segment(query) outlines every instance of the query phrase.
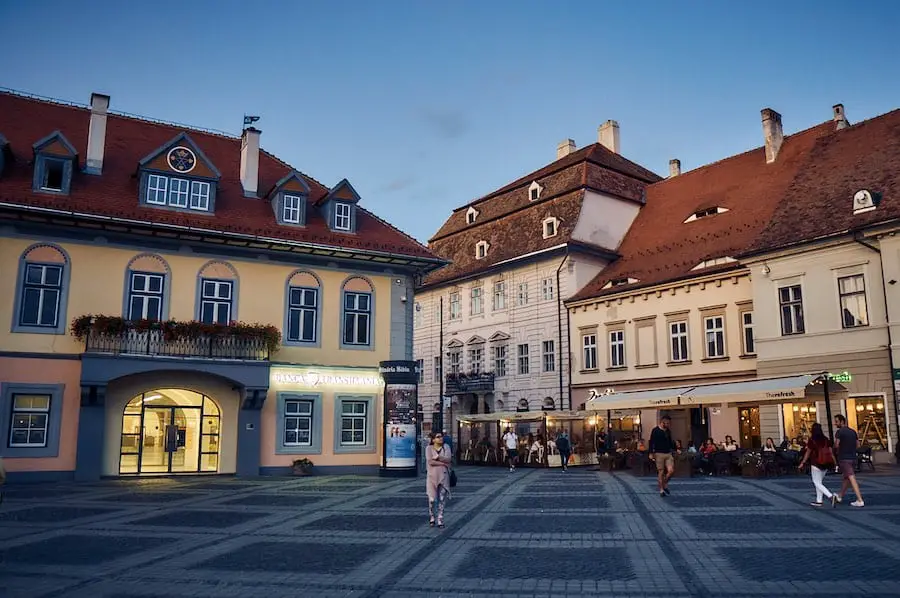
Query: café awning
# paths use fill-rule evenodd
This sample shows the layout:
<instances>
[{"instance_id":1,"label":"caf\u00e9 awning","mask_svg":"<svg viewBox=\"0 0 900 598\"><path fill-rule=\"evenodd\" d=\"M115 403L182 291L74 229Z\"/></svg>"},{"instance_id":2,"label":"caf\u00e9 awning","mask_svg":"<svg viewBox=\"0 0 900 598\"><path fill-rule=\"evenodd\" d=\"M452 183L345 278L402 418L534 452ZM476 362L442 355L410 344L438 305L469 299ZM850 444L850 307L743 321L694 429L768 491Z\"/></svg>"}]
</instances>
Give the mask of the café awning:
<instances>
[{"instance_id":1,"label":"caf\u00e9 awning","mask_svg":"<svg viewBox=\"0 0 900 598\"><path fill-rule=\"evenodd\" d=\"M775 404L810 401L824 400L824 387L822 374L805 374L799 375L703 385L690 388L680 395L678 403L682 406L728 404ZM829 380L829 393L847 391L843 385L833 380Z\"/></svg>"},{"instance_id":2,"label":"caf\u00e9 awning","mask_svg":"<svg viewBox=\"0 0 900 598\"><path fill-rule=\"evenodd\" d=\"M463 415L458 417L458 421L468 423L513 422L542 421L543 419L560 420L583 420L592 417L594 414L584 411L563 411L550 410L546 411L510 412L504 411L486 414L479 414Z\"/></svg>"},{"instance_id":3,"label":"caf\u00e9 awning","mask_svg":"<svg viewBox=\"0 0 900 598\"><path fill-rule=\"evenodd\" d=\"M633 409L665 409L678 407L678 397L693 387L687 386L672 388L626 391L596 396L587 401L586 409L592 411L622 410Z\"/></svg>"}]
</instances>

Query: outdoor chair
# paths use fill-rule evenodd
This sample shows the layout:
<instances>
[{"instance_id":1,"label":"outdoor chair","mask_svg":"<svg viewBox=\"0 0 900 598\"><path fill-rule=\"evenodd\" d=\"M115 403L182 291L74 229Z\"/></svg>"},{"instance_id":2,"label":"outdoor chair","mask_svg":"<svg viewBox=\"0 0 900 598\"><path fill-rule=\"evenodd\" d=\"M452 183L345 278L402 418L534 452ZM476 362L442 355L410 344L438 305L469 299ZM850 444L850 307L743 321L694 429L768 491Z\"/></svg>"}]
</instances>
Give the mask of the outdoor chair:
<instances>
[{"instance_id":1,"label":"outdoor chair","mask_svg":"<svg viewBox=\"0 0 900 598\"><path fill-rule=\"evenodd\" d=\"M711 468L714 475L731 475L732 473L733 461L731 452L723 451L718 451L711 456Z\"/></svg>"},{"instance_id":2,"label":"outdoor chair","mask_svg":"<svg viewBox=\"0 0 900 598\"><path fill-rule=\"evenodd\" d=\"M874 472L874 463L872 457L872 451L871 447L868 446L857 449L857 458L855 466L855 471L860 472L863 464L868 465Z\"/></svg>"}]
</instances>

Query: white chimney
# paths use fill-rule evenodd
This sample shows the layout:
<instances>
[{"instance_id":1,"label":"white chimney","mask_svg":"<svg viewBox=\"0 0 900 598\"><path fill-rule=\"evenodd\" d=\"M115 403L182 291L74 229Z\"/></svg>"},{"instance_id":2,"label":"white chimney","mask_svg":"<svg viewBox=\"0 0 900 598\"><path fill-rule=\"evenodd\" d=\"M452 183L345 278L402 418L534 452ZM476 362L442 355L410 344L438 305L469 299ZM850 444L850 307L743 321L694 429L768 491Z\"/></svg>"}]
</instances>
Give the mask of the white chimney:
<instances>
[{"instance_id":1,"label":"white chimney","mask_svg":"<svg viewBox=\"0 0 900 598\"><path fill-rule=\"evenodd\" d=\"M679 159L671 159L669 162L669 178L677 176L681 174L681 164Z\"/></svg>"},{"instance_id":2,"label":"white chimney","mask_svg":"<svg viewBox=\"0 0 900 598\"><path fill-rule=\"evenodd\" d=\"M96 93L92 93L90 102L91 108L85 168L85 173L100 175L102 171L105 149L105 144L107 120L107 113L110 101L110 96Z\"/></svg>"},{"instance_id":3,"label":"white chimney","mask_svg":"<svg viewBox=\"0 0 900 598\"><path fill-rule=\"evenodd\" d=\"M766 157L767 164L775 161L782 145L784 139L781 115L770 108L766 108L761 111L763 132L764 133Z\"/></svg>"},{"instance_id":4,"label":"white chimney","mask_svg":"<svg viewBox=\"0 0 900 598\"><path fill-rule=\"evenodd\" d=\"M242 134L240 175L245 197L257 197L258 183L259 157L261 131L249 126Z\"/></svg>"},{"instance_id":5,"label":"white chimney","mask_svg":"<svg viewBox=\"0 0 900 598\"><path fill-rule=\"evenodd\" d=\"M557 160L558 160L576 151L576 145L573 139L567 139L562 141L558 144L557 153Z\"/></svg>"},{"instance_id":6,"label":"white chimney","mask_svg":"<svg viewBox=\"0 0 900 598\"><path fill-rule=\"evenodd\" d=\"M608 120L598 128L598 142L614 153L619 153L619 126L617 122L613 120Z\"/></svg>"},{"instance_id":7,"label":"white chimney","mask_svg":"<svg viewBox=\"0 0 900 598\"><path fill-rule=\"evenodd\" d=\"M835 124L835 130L839 130L844 128L849 127L849 123L846 117L843 104L837 104L833 106L833 120Z\"/></svg>"}]
</instances>

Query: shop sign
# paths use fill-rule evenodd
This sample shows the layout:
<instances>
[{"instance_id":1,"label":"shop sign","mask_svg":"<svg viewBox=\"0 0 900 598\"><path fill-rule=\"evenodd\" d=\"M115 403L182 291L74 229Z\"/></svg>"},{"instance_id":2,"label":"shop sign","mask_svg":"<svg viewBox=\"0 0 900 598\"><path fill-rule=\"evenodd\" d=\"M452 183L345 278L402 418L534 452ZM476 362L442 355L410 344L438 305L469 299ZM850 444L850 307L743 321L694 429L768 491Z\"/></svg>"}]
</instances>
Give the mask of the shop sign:
<instances>
[{"instance_id":1,"label":"shop sign","mask_svg":"<svg viewBox=\"0 0 900 598\"><path fill-rule=\"evenodd\" d=\"M852 381L852 376L849 372L845 371L840 373L829 373L828 375L830 379L836 382L841 383L848 383ZM896 378L896 374L898 370L895 370L895 380Z\"/></svg>"},{"instance_id":2,"label":"shop sign","mask_svg":"<svg viewBox=\"0 0 900 598\"><path fill-rule=\"evenodd\" d=\"M383 385L383 381L376 369L329 368L297 367L295 368L272 368L271 379L273 384L278 385L310 389L335 389L344 388L367 389L373 391L379 390Z\"/></svg>"},{"instance_id":3,"label":"shop sign","mask_svg":"<svg viewBox=\"0 0 900 598\"><path fill-rule=\"evenodd\" d=\"M795 398L799 396L795 391L791 390L789 391L765 392L766 399L791 398Z\"/></svg>"}]
</instances>

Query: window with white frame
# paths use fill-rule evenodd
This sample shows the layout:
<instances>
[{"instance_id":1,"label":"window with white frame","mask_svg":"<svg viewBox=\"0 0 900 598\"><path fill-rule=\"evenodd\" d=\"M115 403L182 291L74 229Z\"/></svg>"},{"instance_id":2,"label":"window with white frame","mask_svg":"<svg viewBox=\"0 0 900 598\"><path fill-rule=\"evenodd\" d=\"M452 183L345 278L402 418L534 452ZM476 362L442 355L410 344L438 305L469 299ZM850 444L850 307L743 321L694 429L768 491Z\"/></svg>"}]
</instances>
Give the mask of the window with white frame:
<instances>
[{"instance_id":1,"label":"window with white frame","mask_svg":"<svg viewBox=\"0 0 900 598\"><path fill-rule=\"evenodd\" d=\"M174 178L170 178L169 183L169 205L182 208L188 208L189 202L191 181L183 179Z\"/></svg>"},{"instance_id":2,"label":"window with white frame","mask_svg":"<svg viewBox=\"0 0 900 598\"><path fill-rule=\"evenodd\" d=\"M529 350L529 344L519 344L517 348L518 356L518 374L522 375L526 375L530 373Z\"/></svg>"},{"instance_id":3,"label":"window with white frame","mask_svg":"<svg viewBox=\"0 0 900 598\"><path fill-rule=\"evenodd\" d=\"M287 195L283 195L283 221L287 223L294 223L296 224L301 222L301 208L303 199L299 196Z\"/></svg>"},{"instance_id":4,"label":"window with white frame","mask_svg":"<svg viewBox=\"0 0 900 598\"><path fill-rule=\"evenodd\" d=\"M756 353L755 348L753 312L751 311L742 311L741 314L742 334L743 350L745 355L752 355Z\"/></svg>"},{"instance_id":5,"label":"window with white frame","mask_svg":"<svg viewBox=\"0 0 900 598\"><path fill-rule=\"evenodd\" d=\"M471 289L471 315L479 315L483 313L484 306L483 305L483 287L478 286Z\"/></svg>"},{"instance_id":6,"label":"window with white frame","mask_svg":"<svg viewBox=\"0 0 900 598\"><path fill-rule=\"evenodd\" d=\"M434 376L434 380L438 382L441 378L441 360L440 356L435 356L433 359Z\"/></svg>"},{"instance_id":7,"label":"window with white frame","mask_svg":"<svg viewBox=\"0 0 900 598\"><path fill-rule=\"evenodd\" d=\"M210 184L205 182L192 181L191 185L190 204L190 209L202 211L209 211Z\"/></svg>"},{"instance_id":8,"label":"window with white frame","mask_svg":"<svg viewBox=\"0 0 900 598\"><path fill-rule=\"evenodd\" d=\"M493 310L498 311L506 309L506 285L504 281L498 281L494 283L493 290Z\"/></svg>"},{"instance_id":9,"label":"window with white frame","mask_svg":"<svg viewBox=\"0 0 900 598\"><path fill-rule=\"evenodd\" d=\"M545 301L554 299L554 286L552 278L544 278L541 283L542 291L542 296Z\"/></svg>"},{"instance_id":10,"label":"window with white frame","mask_svg":"<svg viewBox=\"0 0 900 598\"><path fill-rule=\"evenodd\" d=\"M288 327L287 336L289 341L313 343L317 341L318 289L314 288L292 286L289 290L288 321Z\"/></svg>"},{"instance_id":11,"label":"window with white frame","mask_svg":"<svg viewBox=\"0 0 900 598\"><path fill-rule=\"evenodd\" d=\"M314 401L309 400L284 400L284 446L312 447L312 434Z\"/></svg>"},{"instance_id":12,"label":"window with white frame","mask_svg":"<svg viewBox=\"0 0 900 598\"><path fill-rule=\"evenodd\" d=\"M481 241L476 244L476 259L482 259L486 257L489 248L489 244L485 241Z\"/></svg>"},{"instance_id":13,"label":"window with white frame","mask_svg":"<svg viewBox=\"0 0 900 598\"><path fill-rule=\"evenodd\" d=\"M471 373L480 374L484 369L484 351L482 346L478 345L469 349L469 363Z\"/></svg>"},{"instance_id":14,"label":"window with white frame","mask_svg":"<svg viewBox=\"0 0 900 598\"><path fill-rule=\"evenodd\" d=\"M852 328L865 326L869 325L868 316L864 275L858 274L838 278L838 286L843 328Z\"/></svg>"},{"instance_id":15,"label":"window with white frame","mask_svg":"<svg viewBox=\"0 0 900 598\"><path fill-rule=\"evenodd\" d=\"M450 373L455 374L459 374L461 370L462 362L462 351L459 349L453 349L448 352L448 358L450 369Z\"/></svg>"},{"instance_id":16,"label":"window with white frame","mask_svg":"<svg viewBox=\"0 0 900 598\"><path fill-rule=\"evenodd\" d=\"M148 183L146 199L147 203L158 205L167 205L168 177L152 174L148 176Z\"/></svg>"},{"instance_id":17,"label":"window with white frame","mask_svg":"<svg viewBox=\"0 0 900 598\"><path fill-rule=\"evenodd\" d=\"M335 230L347 231L351 230L351 205L347 203L337 202L334 205L334 226Z\"/></svg>"},{"instance_id":18,"label":"window with white frame","mask_svg":"<svg viewBox=\"0 0 900 598\"><path fill-rule=\"evenodd\" d=\"M60 303L63 289L63 266L43 264L26 263L24 277L21 293L21 305L19 317L19 325L28 326L54 328L59 324Z\"/></svg>"},{"instance_id":19,"label":"window with white frame","mask_svg":"<svg viewBox=\"0 0 900 598\"><path fill-rule=\"evenodd\" d=\"M542 360L543 372L555 372L555 342L552 340L542 341Z\"/></svg>"},{"instance_id":20,"label":"window with white frame","mask_svg":"<svg viewBox=\"0 0 900 598\"><path fill-rule=\"evenodd\" d=\"M164 288L164 278L162 274L131 271L129 285L128 310L127 316L130 321L147 320L158 321L162 319Z\"/></svg>"},{"instance_id":21,"label":"window with white frame","mask_svg":"<svg viewBox=\"0 0 900 598\"><path fill-rule=\"evenodd\" d=\"M156 205L167 205L171 207L201 211L210 211L210 205L211 183L203 181L191 180L154 174L148 174L145 199L147 204Z\"/></svg>"},{"instance_id":22,"label":"window with white frame","mask_svg":"<svg viewBox=\"0 0 900 598\"><path fill-rule=\"evenodd\" d=\"M726 357L724 316L718 316L712 316L704 318L705 344L706 358L710 359Z\"/></svg>"},{"instance_id":23,"label":"window with white frame","mask_svg":"<svg viewBox=\"0 0 900 598\"><path fill-rule=\"evenodd\" d=\"M507 345L503 344L504 345L497 345L493 347L494 357L494 372L496 377L503 377L507 375Z\"/></svg>"},{"instance_id":24,"label":"window with white frame","mask_svg":"<svg viewBox=\"0 0 900 598\"><path fill-rule=\"evenodd\" d=\"M344 328L343 341L345 345L369 345L371 341L371 293L345 292L344 297Z\"/></svg>"},{"instance_id":25,"label":"window with white frame","mask_svg":"<svg viewBox=\"0 0 900 598\"><path fill-rule=\"evenodd\" d=\"M417 380L419 384L424 383L424 359L416 359L416 366Z\"/></svg>"},{"instance_id":26,"label":"window with white frame","mask_svg":"<svg viewBox=\"0 0 900 598\"><path fill-rule=\"evenodd\" d=\"M517 299L517 303L520 307L528 304L529 296L528 282L524 283L519 283L518 286Z\"/></svg>"},{"instance_id":27,"label":"window with white frame","mask_svg":"<svg viewBox=\"0 0 900 598\"><path fill-rule=\"evenodd\" d=\"M557 235L558 229L558 219L554 217L550 217L543 220L543 238L546 239Z\"/></svg>"},{"instance_id":28,"label":"window with white frame","mask_svg":"<svg viewBox=\"0 0 900 598\"><path fill-rule=\"evenodd\" d=\"M450 307L449 314L449 320L456 320L461 319L461 295L458 291L450 294L449 307Z\"/></svg>"},{"instance_id":29,"label":"window with white frame","mask_svg":"<svg viewBox=\"0 0 900 598\"><path fill-rule=\"evenodd\" d=\"M617 368L626 367L625 354L625 334L624 330L613 330L609 332L609 363L611 368Z\"/></svg>"},{"instance_id":30,"label":"window with white frame","mask_svg":"<svg viewBox=\"0 0 900 598\"><path fill-rule=\"evenodd\" d=\"M597 338L596 334L586 334L582 336L583 358L583 370L592 370L597 369Z\"/></svg>"},{"instance_id":31,"label":"window with white frame","mask_svg":"<svg viewBox=\"0 0 900 598\"><path fill-rule=\"evenodd\" d=\"M782 335L786 335L801 334L805 332L803 308L802 291L800 285L783 286L778 289L779 295L779 304L781 321Z\"/></svg>"},{"instance_id":32,"label":"window with white frame","mask_svg":"<svg viewBox=\"0 0 900 598\"><path fill-rule=\"evenodd\" d=\"M8 447L13 448L34 448L47 447L51 400L51 395L21 394L13 393L12 398L12 409L10 425Z\"/></svg>"},{"instance_id":33,"label":"window with white frame","mask_svg":"<svg viewBox=\"0 0 900 598\"><path fill-rule=\"evenodd\" d=\"M201 279L201 307L200 312L201 322L208 324L221 324L226 325L232 321L234 281Z\"/></svg>"},{"instance_id":34,"label":"window with white frame","mask_svg":"<svg viewBox=\"0 0 900 598\"><path fill-rule=\"evenodd\" d=\"M669 322L670 344L670 358L672 362L683 362L689 360L688 321Z\"/></svg>"},{"instance_id":35,"label":"window with white frame","mask_svg":"<svg viewBox=\"0 0 900 598\"><path fill-rule=\"evenodd\" d=\"M368 403L364 401L350 401L344 400L341 405L341 440L340 444L343 446L366 446L367 438Z\"/></svg>"}]
</instances>

